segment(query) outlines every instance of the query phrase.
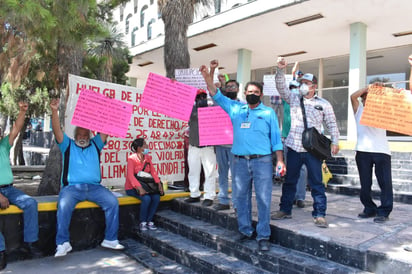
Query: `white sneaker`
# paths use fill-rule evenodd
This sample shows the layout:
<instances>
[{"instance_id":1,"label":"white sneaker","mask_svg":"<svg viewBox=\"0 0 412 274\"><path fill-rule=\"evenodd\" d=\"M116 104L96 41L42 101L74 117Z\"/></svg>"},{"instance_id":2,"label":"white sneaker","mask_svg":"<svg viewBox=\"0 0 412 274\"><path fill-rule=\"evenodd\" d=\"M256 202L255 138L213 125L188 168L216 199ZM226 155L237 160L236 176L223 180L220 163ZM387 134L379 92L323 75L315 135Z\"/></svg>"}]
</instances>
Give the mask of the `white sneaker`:
<instances>
[{"instance_id":1,"label":"white sneaker","mask_svg":"<svg viewBox=\"0 0 412 274\"><path fill-rule=\"evenodd\" d=\"M125 248L124 246L120 244L118 240L108 241L110 240L104 240L101 244L102 247L116 250L123 250Z\"/></svg>"},{"instance_id":2,"label":"white sneaker","mask_svg":"<svg viewBox=\"0 0 412 274\"><path fill-rule=\"evenodd\" d=\"M61 257L67 255L68 252L72 251L72 247L69 242L65 242L62 244L57 246L56 253L55 252L55 257Z\"/></svg>"},{"instance_id":3,"label":"white sneaker","mask_svg":"<svg viewBox=\"0 0 412 274\"><path fill-rule=\"evenodd\" d=\"M147 229L147 223L145 222L141 222L139 226L140 231L146 231Z\"/></svg>"},{"instance_id":4,"label":"white sneaker","mask_svg":"<svg viewBox=\"0 0 412 274\"><path fill-rule=\"evenodd\" d=\"M154 224L153 222L148 222L148 224L146 225L149 230L157 230L157 228Z\"/></svg>"}]
</instances>

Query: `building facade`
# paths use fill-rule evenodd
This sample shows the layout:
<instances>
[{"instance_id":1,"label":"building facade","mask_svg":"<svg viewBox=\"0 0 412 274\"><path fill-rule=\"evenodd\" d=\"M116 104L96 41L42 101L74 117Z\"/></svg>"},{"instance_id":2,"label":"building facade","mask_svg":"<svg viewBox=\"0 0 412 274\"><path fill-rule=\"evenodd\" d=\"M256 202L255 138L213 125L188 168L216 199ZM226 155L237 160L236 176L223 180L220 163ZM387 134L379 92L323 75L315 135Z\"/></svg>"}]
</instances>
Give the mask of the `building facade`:
<instances>
[{"instance_id":1,"label":"building facade","mask_svg":"<svg viewBox=\"0 0 412 274\"><path fill-rule=\"evenodd\" d=\"M412 10L412 1L406 0L387 1L383 0L277 0L214 0L209 7L197 6L194 21L189 27L188 34L192 67L197 67L217 58L221 66L220 71L239 81L242 86L249 80L263 81L263 75L273 74L277 56L284 56L289 63L288 72L292 67L294 62L299 61L300 70L318 75L319 82L318 93L331 102L335 110L343 141L352 146L356 136L355 124L349 101L349 95L358 89L364 87L370 80L378 78L398 87L409 88L408 81L410 73L410 66L407 59L412 52L412 18L409 11ZM165 75L163 61L164 27L157 5L157 0L132 0L114 9L114 16L134 58L128 75L131 85L143 88L149 72ZM401 151L412 151L409 145L411 137L388 133L392 145L401 141Z\"/></svg>"}]
</instances>

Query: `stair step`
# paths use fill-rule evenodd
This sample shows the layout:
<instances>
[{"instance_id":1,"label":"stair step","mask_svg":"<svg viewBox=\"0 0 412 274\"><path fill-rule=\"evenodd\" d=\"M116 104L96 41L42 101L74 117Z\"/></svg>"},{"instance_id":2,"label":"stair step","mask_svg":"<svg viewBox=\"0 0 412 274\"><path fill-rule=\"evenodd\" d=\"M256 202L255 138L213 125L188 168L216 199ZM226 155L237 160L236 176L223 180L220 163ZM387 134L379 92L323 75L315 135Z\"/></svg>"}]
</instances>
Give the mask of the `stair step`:
<instances>
[{"instance_id":1,"label":"stair step","mask_svg":"<svg viewBox=\"0 0 412 274\"><path fill-rule=\"evenodd\" d=\"M177 242L181 240L183 236L189 241L193 241L214 250L208 252L217 253L224 253L232 259L236 258L256 267L262 271L268 271L272 273L370 273L347 266L295 250L289 249L278 245L272 244L269 252L261 253L258 250L258 246L256 241L249 241L245 243L240 243L235 240L238 235L237 231L226 229L220 226L211 224L171 210L161 210L156 215L156 221L159 226L168 231L168 235L175 235L173 241Z\"/></svg>"},{"instance_id":2,"label":"stair step","mask_svg":"<svg viewBox=\"0 0 412 274\"><path fill-rule=\"evenodd\" d=\"M197 235L197 238L192 240L159 227L156 231L149 231L139 232L134 235L144 244L155 250L170 259L174 260L178 263L190 268L197 273L267 273L273 273L254 266L234 257L225 254L203 244L204 242L201 235ZM158 226L162 226L162 222L157 222ZM205 222L206 227L208 226Z\"/></svg>"},{"instance_id":3,"label":"stair step","mask_svg":"<svg viewBox=\"0 0 412 274\"><path fill-rule=\"evenodd\" d=\"M191 270L185 266L181 265L170 259L158 253L152 249L144 245L133 239L130 238L122 241L122 243L126 245L125 254L134 259L138 262L156 273L166 273L185 274L198 273Z\"/></svg>"}]
</instances>

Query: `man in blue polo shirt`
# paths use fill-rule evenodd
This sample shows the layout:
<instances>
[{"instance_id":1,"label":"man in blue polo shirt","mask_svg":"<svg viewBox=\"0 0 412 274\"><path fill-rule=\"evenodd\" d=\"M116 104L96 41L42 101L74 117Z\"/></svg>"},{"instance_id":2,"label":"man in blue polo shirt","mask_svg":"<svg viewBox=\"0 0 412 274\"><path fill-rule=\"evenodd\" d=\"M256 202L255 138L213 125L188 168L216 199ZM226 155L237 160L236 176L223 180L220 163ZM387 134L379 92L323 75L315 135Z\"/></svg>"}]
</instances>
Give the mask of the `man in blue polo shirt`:
<instances>
[{"instance_id":1,"label":"man in blue polo shirt","mask_svg":"<svg viewBox=\"0 0 412 274\"><path fill-rule=\"evenodd\" d=\"M69 243L70 237L69 229L72 213L77 203L84 201L91 201L96 203L104 210L106 222L105 235L104 241L101 244L102 247L119 250L125 249L118 241L117 236L119 221L119 211L117 198L106 188L100 184L101 180L100 165L100 152L106 143L107 138L107 134L98 134L90 140L90 130L78 127L75 130L74 140L69 138L61 129L58 113L59 99L53 99L50 105L52 112L52 126L56 141L63 155L63 160L61 182L61 189L59 195L57 214L57 230L56 241L57 249L54 257L64 256L73 249Z\"/></svg>"},{"instance_id":2,"label":"man in blue polo shirt","mask_svg":"<svg viewBox=\"0 0 412 274\"><path fill-rule=\"evenodd\" d=\"M237 214L239 232L241 233L240 242L254 238L254 229L252 226L251 204L252 182L253 182L255 190L258 212L258 223L256 228L258 245L260 251L268 251L270 248L269 240L271 231L270 228L270 210L272 194L272 177L273 173L272 158L272 153L275 152L277 157L277 170L283 174L286 170L283 160L283 147L280 132L276 115L272 108L263 105L260 101L263 95L261 83L255 82L248 82L245 88L245 93L247 104L232 100L222 94L215 86L213 82L213 75L214 71L218 65L218 61L214 60L210 62L210 73L205 65L201 66L200 70L207 84L209 92L215 102L227 112L231 119L233 127L233 138L232 153L235 155L234 160L234 172L235 176L234 181L236 185Z\"/></svg>"}]
</instances>

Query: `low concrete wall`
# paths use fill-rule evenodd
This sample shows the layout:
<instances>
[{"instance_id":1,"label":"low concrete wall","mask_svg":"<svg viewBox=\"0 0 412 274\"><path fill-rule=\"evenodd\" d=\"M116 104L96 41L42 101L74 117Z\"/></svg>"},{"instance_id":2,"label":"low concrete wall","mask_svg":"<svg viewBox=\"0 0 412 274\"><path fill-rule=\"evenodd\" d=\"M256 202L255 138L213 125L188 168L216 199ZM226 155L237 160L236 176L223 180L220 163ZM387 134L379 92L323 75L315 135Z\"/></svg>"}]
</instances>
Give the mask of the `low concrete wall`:
<instances>
[{"instance_id":1,"label":"low concrete wall","mask_svg":"<svg viewBox=\"0 0 412 274\"><path fill-rule=\"evenodd\" d=\"M104 238L105 220L104 213L99 206L92 202L86 201L78 204L72 216L70 228L70 242L74 250L81 250L93 248L99 245ZM8 260L12 261L26 259L20 251L23 241L23 221L22 210L12 204L8 209L0 210L0 229L5 238ZM34 198L38 201L39 219L39 246L45 255L53 255L55 251L56 221L57 200L59 196L39 196ZM121 239L135 227L138 225L139 221L140 200L129 196L122 196L118 198L120 210L119 211L119 239ZM167 194L161 198L159 209L168 208L170 200L180 197L187 197L190 193L182 192Z\"/></svg>"}]
</instances>

